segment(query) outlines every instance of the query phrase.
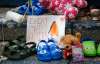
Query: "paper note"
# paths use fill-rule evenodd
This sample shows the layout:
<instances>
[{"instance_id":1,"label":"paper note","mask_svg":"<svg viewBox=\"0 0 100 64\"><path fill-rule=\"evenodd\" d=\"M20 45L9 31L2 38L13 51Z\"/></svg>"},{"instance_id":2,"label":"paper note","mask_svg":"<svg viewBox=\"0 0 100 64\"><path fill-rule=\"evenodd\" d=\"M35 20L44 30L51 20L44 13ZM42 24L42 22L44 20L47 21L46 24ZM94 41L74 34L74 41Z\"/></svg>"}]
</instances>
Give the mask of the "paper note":
<instances>
[{"instance_id":1,"label":"paper note","mask_svg":"<svg viewBox=\"0 0 100 64\"><path fill-rule=\"evenodd\" d=\"M58 36L56 37L60 38L60 37L65 35L65 16L61 15L56 16L58 15L42 15L40 16L29 16L27 20L27 39L26 37L28 43L29 42L36 42L36 43L41 40L48 39L48 35L53 22L55 21L57 25L58 29Z\"/></svg>"}]
</instances>

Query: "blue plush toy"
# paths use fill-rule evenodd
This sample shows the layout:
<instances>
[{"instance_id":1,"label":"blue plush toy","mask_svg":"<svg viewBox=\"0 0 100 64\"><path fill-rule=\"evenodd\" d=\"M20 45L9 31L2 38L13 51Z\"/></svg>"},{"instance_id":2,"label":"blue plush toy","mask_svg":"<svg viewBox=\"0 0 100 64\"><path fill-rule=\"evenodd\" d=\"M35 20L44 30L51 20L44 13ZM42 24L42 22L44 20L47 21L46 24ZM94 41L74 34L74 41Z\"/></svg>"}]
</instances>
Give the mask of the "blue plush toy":
<instances>
[{"instance_id":1,"label":"blue plush toy","mask_svg":"<svg viewBox=\"0 0 100 64\"><path fill-rule=\"evenodd\" d=\"M50 39L49 41L48 39L48 45L50 50L51 56L51 57L53 60L57 60L62 59L62 55L63 57L61 49L56 45L57 43L54 39Z\"/></svg>"},{"instance_id":2,"label":"blue plush toy","mask_svg":"<svg viewBox=\"0 0 100 64\"><path fill-rule=\"evenodd\" d=\"M45 40L41 40L38 45L37 48L37 58L41 61L50 61L51 59L51 55L46 41Z\"/></svg>"},{"instance_id":3,"label":"blue plush toy","mask_svg":"<svg viewBox=\"0 0 100 64\"><path fill-rule=\"evenodd\" d=\"M42 15L43 13L47 12L47 9L45 9L43 6L41 6L38 0L32 0L32 2L31 1L29 1L30 3L28 3L19 7L18 9L18 13L24 15L26 13L27 15ZM31 5L31 6L28 6L28 5ZM32 5L31 4L32 4Z\"/></svg>"},{"instance_id":4,"label":"blue plush toy","mask_svg":"<svg viewBox=\"0 0 100 64\"><path fill-rule=\"evenodd\" d=\"M24 15L24 14L27 9L26 5L23 5L18 8L18 13Z\"/></svg>"},{"instance_id":5,"label":"blue plush toy","mask_svg":"<svg viewBox=\"0 0 100 64\"><path fill-rule=\"evenodd\" d=\"M37 48L37 56L40 61L44 61L57 60L62 59L62 55L63 57L62 52L60 49L56 44L57 42L55 40L51 39L50 40L49 39L47 43L45 40L41 40L38 45Z\"/></svg>"}]
</instances>

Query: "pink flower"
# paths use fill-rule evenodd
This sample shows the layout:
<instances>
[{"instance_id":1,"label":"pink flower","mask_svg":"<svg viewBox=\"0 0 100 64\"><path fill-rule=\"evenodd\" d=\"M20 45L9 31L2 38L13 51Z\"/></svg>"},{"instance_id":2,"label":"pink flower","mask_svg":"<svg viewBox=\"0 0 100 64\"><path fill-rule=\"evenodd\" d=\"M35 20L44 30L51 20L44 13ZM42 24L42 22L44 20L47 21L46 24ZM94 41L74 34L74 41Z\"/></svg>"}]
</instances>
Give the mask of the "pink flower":
<instances>
[{"instance_id":1,"label":"pink flower","mask_svg":"<svg viewBox=\"0 0 100 64\"><path fill-rule=\"evenodd\" d=\"M78 9L76 7L73 7L69 8L69 14L68 15L69 19L73 19L77 16L78 12Z\"/></svg>"},{"instance_id":2,"label":"pink flower","mask_svg":"<svg viewBox=\"0 0 100 64\"><path fill-rule=\"evenodd\" d=\"M87 6L87 1L83 0L74 0L73 3L74 5L80 8L83 8Z\"/></svg>"}]
</instances>

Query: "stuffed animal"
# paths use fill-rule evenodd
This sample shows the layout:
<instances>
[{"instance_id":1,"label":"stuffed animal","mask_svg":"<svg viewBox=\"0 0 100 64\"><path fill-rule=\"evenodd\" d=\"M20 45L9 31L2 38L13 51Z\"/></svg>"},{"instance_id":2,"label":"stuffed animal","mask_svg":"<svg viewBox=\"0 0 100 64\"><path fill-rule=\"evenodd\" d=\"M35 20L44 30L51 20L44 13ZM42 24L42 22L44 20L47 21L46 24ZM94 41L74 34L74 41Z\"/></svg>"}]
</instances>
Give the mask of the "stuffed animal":
<instances>
[{"instance_id":1,"label":"stuffed animal","mask_svg":"<svg viewBox=\"0 0 100 64\"><path fill-rule=\"evenodd\" d=\"M75 36L74 36L70 34L66 35L62 37L59 43L59 46L62 46L63 50L63 58L65 59L69 58L70 55L71 57L72 49L72 45L78 45L76 46L80 45L80 41L81 35L80 33L76 33Z\"/></svg>"},{"instance_id":2,"label":"stuffed animal","mask_svg":"<svg viewBox=\"0 0 100 64\"><path fill-rule=\"evenodd\" d=\"M72 50L71 45L67 45L63 50L63 57L64 59L68 59L71 58L72 54Z\"/></svg>"},{"instance_id":3,"label":"stuffed animal","mask_svg":"<svg viewBox=\"0 0 100 64\"><path fill-rule=\"evenodd\" d=\"M74 35L76 36L69 34L68 34L62 37L59 43L59 45L62 45L66 47L66 46L70 44L71 45L80 45L81 34L78 32Z\"/></svg>"}]
</instances>

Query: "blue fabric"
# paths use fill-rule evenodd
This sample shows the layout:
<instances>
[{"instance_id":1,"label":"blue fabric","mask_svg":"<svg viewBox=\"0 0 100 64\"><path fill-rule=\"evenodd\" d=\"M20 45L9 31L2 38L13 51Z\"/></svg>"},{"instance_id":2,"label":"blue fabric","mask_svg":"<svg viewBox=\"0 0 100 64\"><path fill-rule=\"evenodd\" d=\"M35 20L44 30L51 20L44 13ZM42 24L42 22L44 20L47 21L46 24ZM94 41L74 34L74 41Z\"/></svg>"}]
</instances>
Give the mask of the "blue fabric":
<instances>
[{"instance_id":1,"label":"blue fabric","mask_svg":"<svg viewBox=\"0 0 100 64\"><path fill-rule=\"evenodd\" d=\"M29 7L28 6L28 3L19 7L18 12L20 14L24 15L26 11L26 9L27 11L27 15L41 15L46 12L47 12L47 9L46 9L42 6L40 4L38 1L39 0L32 0L32 5L33 6ZM28 11L27 9L28 8Z\"/></svg>"},{"instance_id":2,"label":"blue fabric","mask_svg":"<svg viewBox=\"0 0 100 64\"><path fill-rule=\"evenodd\" d=\"M37 56L39 60L44 61L57 60L62 59L62 55L63 57L62 52L60 49L56 44L57 42L55 40L51 39L47 42L45 40L41 40L38 45L37 48Z\"/></svg>"},{"instance_id":3,"label":"blue fabric","mask_svg":"<svg viewBox=\"0 0 100 64\"><path fill-rule=\"evenodd\" d=\"M82 37L81 42L86 41L92 41L96 42L96 40L91 37L87 36L83 38Z\"/></svg>"},{"instance_id":4,"label":"blue fabric","mask_svg":"<svg viewBox=\"0 0 100 64\"><path fill-rule=\"evenodd\" d=\"M50 50L51 56L53 60L57 60L62 59L62 55L63 57L62 52L60 49L56 44L57 42L55 40L51 39L48 41L48 45Z\"/></svg>"},{"instance_id":5,"label":"blue fabric","mask_svg":"<svg viewBox=\"0 0 100 64\"><path fill-rule=\"evenodd\" d=\"M23 5L19 7L18 12L20 14L24 15L25 12L27 8L26 5Z\"/></svg>"},{"instance_id":6,"label":"blue fabric","mask_svg":"<svg viewBox=\"0 0 100 64\"><path fill-rule=\"evenodd\" d=\"M42 40L41 40L38 45L37 48L37 58L41 61L50 61L51 59L51 55L46 41Z\"/></svg>"}]
</instances>

